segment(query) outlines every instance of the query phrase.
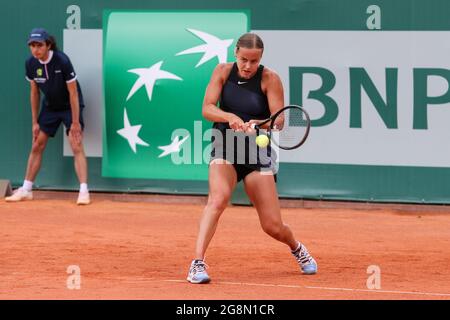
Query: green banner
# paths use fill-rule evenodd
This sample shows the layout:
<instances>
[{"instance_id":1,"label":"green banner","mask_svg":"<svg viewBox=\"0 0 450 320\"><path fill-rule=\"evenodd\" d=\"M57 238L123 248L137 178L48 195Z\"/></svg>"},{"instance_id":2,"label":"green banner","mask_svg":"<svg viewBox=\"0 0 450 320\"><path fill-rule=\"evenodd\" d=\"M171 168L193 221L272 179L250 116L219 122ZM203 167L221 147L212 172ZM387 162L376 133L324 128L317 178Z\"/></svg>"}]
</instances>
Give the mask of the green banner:
<instances>
[{"instance_id":1,"label":"green banner","mask_svg":"<svg viewBox=\"0 0 450 320\"><path fill-rule=\"evenodd\" d=\"M207 134L212 125L202 118L202 104L205 90L215 66L220 63L233 61L235 44L240 35L249 30L249 20L247 12L225 11L106 11L104 15L103 37L104 41L104 70L105 115L104 122L102 175L109 177L193 180L206 180L210 139Z\"/></svg>"},{"instance_id":2,"label":"green banner","mask_svg":"<svg viewBox=\"0 0 450 320\"><path fill-rule=\"evenodd\" d=\"M196 128L204 132L212 125L201 121L201 128L191 121L199 120L203 93L214 66L220 61L217 55L196 68L205 53L175 54L206 44L200 37L187 29L204 31L222 40L235 39L233 23L228 14L251 15L251 26L243 25L241 33L248 29L257 33L264 39L265 49L262 63L282 76L286 103L304 104L310 110L314 125L308 140L299 153L286 153L280 165L277 188L281 197L297 198L426 203L450 203L450 157L446 142L449 132L445 122L449 117L449 57L450 4L449 0L293 0L285 1L251 0L182 1L176 0L35 1L22 0L2 2L4 29L13 27L14 32L4 33L8 49L1 52L5 77L0 82L0 129L4 151L0 160L0 177L7 179L16 187L22 184L32 142L28 83L24 78L24 62L30 54L26 39L32 27L45 27L56 39L59 47L70 57L78 76L86 105L84 140L89 172L89 186L92 191L146 192L181 194L208 194L205 160L196 165L175 165L175 153L159 158L163 151L157 147L171 145L174 128L186 128L190 137L181 144L178 158L185 159L186 147L191 146L190 153L196 155L199 144L190 140ZM62 127L46 147L41 169L34 185L40 189L78 190L79 183L73 168L73 158L63 151L64 131ZM184 71L174 67L178 62L195 73L193 87L204 90L197 102L186 96L183 108L173 105L155 108L159 96L170 87L171 101L181 97L178 90L190 83ZM144 85L126 100L140 75L128 70L149 68L161 61L160 68L184 80L160 79L156 81L150 102ZM212 16L213 23L203 30L203 18L189 19L179 15L176 21L165 20L152 24L153 17L135 31L139 14L193 14ZM174 125L167 119L161 120L159 113L172 111L171 116L179 115L180 109L188 113L190 128L185 125ZM129 126L134 128L144 144L132 144L117 132L125 128L125 110ZM172 41L174 48L165 50L164 42L171 39L175 25L195 20L195 25L180 27L184 38ZM158 127L158 142L153 135L153 126L171 126L164 134ZM115 24L121 13L132 16L125 24ZM104 79L107 72L120 74L117 79ZM109 57L113 43L117 51L115 61ZM227 60L231 62L234 43L228 49ZM181 131L178 143L188 133ZM146 56L145 61L138 61L138 55ZM156 46L151 46L152 39L158 39ZM220 14L227 15L227 19L216 18ZM111 80L116 83L114 88L107 83ZM105 111L103 97L105 93L107 105ZM101 58L106 45L105 61ZM200 146L207 147L207 138ZM103 72L103 62L109 68ZM14 131L14 139L7 138Z\"/></svg>"}]
</instances>

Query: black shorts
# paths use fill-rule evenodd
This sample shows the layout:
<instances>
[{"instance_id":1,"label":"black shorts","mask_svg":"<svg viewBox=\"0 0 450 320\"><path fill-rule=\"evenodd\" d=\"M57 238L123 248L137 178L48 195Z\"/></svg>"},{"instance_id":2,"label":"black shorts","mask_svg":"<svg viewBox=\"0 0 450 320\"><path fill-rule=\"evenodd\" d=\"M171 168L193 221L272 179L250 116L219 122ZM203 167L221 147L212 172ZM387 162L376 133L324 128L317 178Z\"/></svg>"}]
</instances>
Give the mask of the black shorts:
<instances>
[{"instance_id":1,"label":"black shorts","mask_svg":"<svg viewBox=\"0 0 450 320\"><path fill-rule=\"evenodd\" d=\"M232 164L237 174L237 182L241 182L240 181L245 179L246 176L254 171L262 171L258 168L254 167L250 167L243 164ZM278 175L274 174L273 175L275 182L277 182L277 176Z\"/></svg>"},{"instance_id":2,"label":"black shorts","mask_svg":"<svg viewBox=\"0 0 450 320\"><path fill-rule=\"evenodd\" d=\"M72 122L72 113L71 109L66 110L62 111L52 111L45 107L42 107L41 111L39 115L38 121L41 131L42 131L51 137L54 137L61 123L62 122L66 128L66 135L68 135ZM83 119L82 112L84 108L80 106L79 120L82 130L84 129L84 124Z\"/></svg>"},{"instance_id":3,"label":"black shorts","mask_svg":"<svg viewBox=\"0 0 450 320\"><path fill-rule=\"evenodd\" d=\"M256 136L250 135L243 133L235 132L230 129L220 130L213 130L212 138L211 161L218 159L222 159L233 165L234 168L237 174L237 180L238 182L242 180L250 173L254 171L258 171L262 174L269 174L273 175L276 183L277 159L277 153L269 147L265 148L259 148L256 144L255 140Z\"/></svg>"}]
</instances>

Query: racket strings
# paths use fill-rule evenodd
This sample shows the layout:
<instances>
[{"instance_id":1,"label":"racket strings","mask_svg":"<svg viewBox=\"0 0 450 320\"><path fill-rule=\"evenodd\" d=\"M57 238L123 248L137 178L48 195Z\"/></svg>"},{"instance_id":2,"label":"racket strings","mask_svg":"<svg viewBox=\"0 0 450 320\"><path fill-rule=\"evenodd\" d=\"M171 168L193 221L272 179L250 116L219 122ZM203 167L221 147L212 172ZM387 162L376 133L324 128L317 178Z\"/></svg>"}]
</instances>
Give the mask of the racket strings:
<instances>
[{"instance_id":1,"label":"racket strings","mask_svg":"<svg viewBox=\"0 0 450 320\"><path fill-rule=\"evenodd\" d=\"M303 109L297 106L289 106L284 109L272 119L270 134L270 139L274 144L282 149L288 150L297 148L305 141L308 134L309 134L310 122L309 117ZM285 125L280 128L276 125L283 124Z\"/></svg>"}]
</instances>

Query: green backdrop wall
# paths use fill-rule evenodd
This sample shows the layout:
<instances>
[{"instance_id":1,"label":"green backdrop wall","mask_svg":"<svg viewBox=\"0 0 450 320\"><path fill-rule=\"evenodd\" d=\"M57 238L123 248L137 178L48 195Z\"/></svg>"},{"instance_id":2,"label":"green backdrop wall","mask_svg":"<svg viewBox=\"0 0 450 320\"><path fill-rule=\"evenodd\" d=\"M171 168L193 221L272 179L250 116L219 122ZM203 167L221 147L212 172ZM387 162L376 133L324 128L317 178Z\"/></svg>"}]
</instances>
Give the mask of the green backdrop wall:
<instances>
[{"instance_id":1,"label":"green backdrop wall","mask_svg":"<svg viewBox=\"0 0 450 320\"><path fill-rule=\"evenodd\" d=\"M31 146L31 124L28 83L24 80L24 62L30 52L25 44L28 32L35 26L43 26L56 36L59 46L63 47L63 31L66 27L68 18L67 7L77 5L81 10L81 29L102 29L103 9L184 10L225 9L251 11L251 30L316 30L367 31L367 9L371 4L381 7L382 19L381 30L375 32L426 30L431 31L450 31L450 2L443 0L388 0L384 1L352 0L294 0L278 1L260 0L238 1L229 0L203 1L154 1L132 0L122 1L106 0L102 1L80 0L76 1L54 0L35 1L23 0L2 3L0 25L2 31L3 43L0 58L3 62L0 83L0 134L1 140L0 177L11 181L16 186L22 183L29 150ZM450 169L444 166L435 167L419 166L326 164L322 163L281 163L278 187L281 197L323 199L426 203L450 203ZM188 181L102 178L101 158L89 158L89 182L91 190L102 191L136 191L181 194L207 194L207 181ZM36 182L37 187L47 189L76 190L79 186L74 172L72 158L63 156L62 130L50 143L44 156L43 165Z\"/></svg>"}]
</instances>

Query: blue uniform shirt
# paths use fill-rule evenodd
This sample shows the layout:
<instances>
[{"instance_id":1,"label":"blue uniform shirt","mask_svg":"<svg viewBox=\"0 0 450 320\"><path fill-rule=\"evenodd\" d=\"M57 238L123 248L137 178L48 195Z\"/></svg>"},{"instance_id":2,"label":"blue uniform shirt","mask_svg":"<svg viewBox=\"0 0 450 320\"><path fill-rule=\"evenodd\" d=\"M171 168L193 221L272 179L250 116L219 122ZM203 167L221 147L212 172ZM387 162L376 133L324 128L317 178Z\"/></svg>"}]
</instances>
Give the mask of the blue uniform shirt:
<instances>
[{"instance_id":1,"label":"blue uniform shirt","mask_svg":"<svg viewBox=\"0 0 450 320\"><path fill-rule=\"evenodd\" d=\"M47 61L42 61L31 56L26 62L26 77L28 81L35 81L39 88L44 93L44 98L42 102L43 107L47 108L51 111L61 111L71 109L69 93L67 87L67 83L75 81L77 82L77 86L80 108L84 106L83 98L76 74L70 60L67 55L60 51L54 51L50 50Z\"/></svg>"}]
</instances>

